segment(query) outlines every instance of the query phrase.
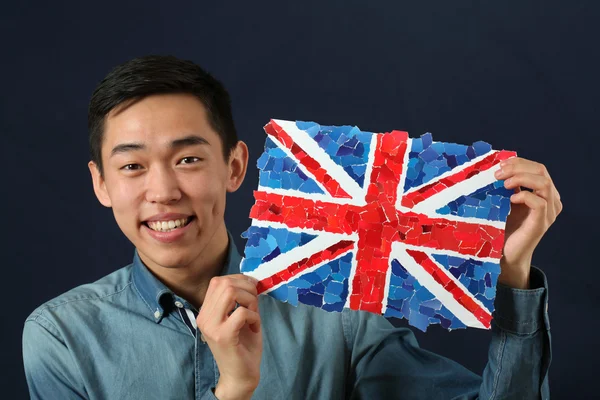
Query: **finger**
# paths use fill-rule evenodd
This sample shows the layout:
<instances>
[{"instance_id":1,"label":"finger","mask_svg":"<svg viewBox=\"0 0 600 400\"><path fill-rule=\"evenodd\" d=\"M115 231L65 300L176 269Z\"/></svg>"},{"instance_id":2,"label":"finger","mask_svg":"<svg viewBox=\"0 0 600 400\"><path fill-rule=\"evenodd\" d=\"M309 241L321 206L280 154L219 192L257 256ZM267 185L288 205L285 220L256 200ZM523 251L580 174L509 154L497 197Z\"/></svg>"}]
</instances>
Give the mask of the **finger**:
<instances>
[{"instance_id":1,"label":"finger","mask_svg":"<svg viewBox=\"0 0 600 400\"><path fill-rule=\"evenodd\" d=\"M561 197L545 165L533 161L517 157L516 157L500 162L501 169L496 172L496 177L499 179L507 179L519 173L527 172L545 176L549 178L552 184L552 188L550 191L550 196L553 196L560 201ZM562 204L557 209L562 211ZM514 189L517 191L520 189L516 188Z\"/></svg>"},{"instance_id":2,"label":"finger","mask_svg":"<svg viewBox=\"0 0 600 400\"><path fill-rule=\"evenodd\" d=\"M520 173L529 173L541 175L548 177L550 177L546 167L543 164L522 158L518 157L514 157L503 161L500 164L500 173L505 176L499 179L504 179L508 176Z\"/></svg>"},{"instance_id":3,"label":"finger","mask_svg":"<svg viewBox=\"0 0 600 400\"><path fill-rule=\"evenodd\" d=\"M552 209L550 217L550 222L554 222L555 221L557 216L561 213L562 209L562 203L557 199L555 197L552 203Z\"/></svg>"},{"instance_id":4,"label":"finger","mask_svg":"<svg viewBox=\"0 0 600 400\"><path fill-rule=\"evenodd\" d=\"M510 198L511 203L518 204L524 204L542 217L545 217L547 213L548 204L546 200L539 196L533 193L526 191L522 191L512 195Z\"/></svg>"},{"instance_id":5,"label":"finger","mask_svg":"<svg viewBox=\"0 0 600 400\"><path fill-rule=\"evenodd\" d=\"M256 296L257 294L256 281L254 278L245 276L241 274L235 274L237 275L220 276L212 278L210 282L199 315L199 319L203 320L216 321L221 319L222 312L217 306L220 302L223 295L223 291L230 287L241 289ZM229 310L230 312L233 308L233 305Z\"/></svg>"},{"instance_id":6,"label":"finger","mask_svg":"<svg viewBox=\"0 0 600 400\"><path fill-rule=\"evenodd\" d=\"M243 307L253 311L258 311L258 300L257 295L253 294L241 289L230 286L224 290L217 303L214 307L214 316L218 320L223 321L229 317L231 313L236 307L236 303Z\"/></svg>"},{"instance_id":7,"label":"finger","mask_svg":"<svg viewBox=\"0 0 600 400\"><path fill-rule=\"evenodd\" d=\"M233 274L231 275L227 275L227 278L237 279L245 281L249 281L251 283L256 286L258 284L258 280L255 278L249 275L241 274Z\"/></svg>"},{"instance_id":8,"label":"finger","mask_svg":"<svg viewBox=\"0 0 600 400\"><path fill-rule=\"evenodd\" d=\"M563 209L563 205L561 201L559 200L555 200L556 202L556 216L557 216L561 213Z\"/></svg>"},{"instance_id":9,"label":"finger","mask_svg":"<svg viewBox=\"0 0 600 400\"><path fill-rule=\"evenodd\" d=\"M212 298L205 302L197 318L197 324L200 330L210 335L211 332L220 329L221 324L227 321L228 317L238 308L247 308L253 311L258 311L258 300L257 295L248 292L232 285L223 288L220 293L215 292L216 298ZM242 307L237 308L238 304Z\"/></svg>"},{"instance_id":10,"label":"finger","mask_svg":"<svg viewBox=\"0 0 600 400\"><path fill-rule=\"evenodd\" d=\"M219 279L218 283L221 285L226 286L230 283L235 286L245 290L252 293L257 293L257 289L256 289L258 282L256 278L242 274L234 274L230 275L218 277Z\"/></svg>"},{"instance_id":11,"label":"finger","mask_svg":"<svg viewBox=\"0 0 600 400\"><path fill-rule=\"evenodd\" d=\"M257 295L258 293L256 285L256 279L239 274L235 275L221 276L212 278L209 285L209 290L212 285L212 291L220 294L226 287L232 286L246 291L253 294Z\"/></svg>"},{"instance_id":12,"label":"finger","mask_svg":"<svg viewBox=\"0 0 600 400\"><path fill-rule=\"evenodd\" d=\"M235 310L228 319L225 325L234 332L238 332L247 324L252 332L256 333L260 332L261 324L260 314L256 311L253 311L246 308L240 307Z\"/></svg>"},{"instance_id":13,"label":"finger","mask_svg":"<svg viewBox=\"0 0 600 400\"><path fill-rule=\"evenodd\" d=\"M504 181L505 188L512 189L519 187L525 187L533 190L540 196L547 200L549 200L551 194L554 194L553 190L553 185L551 179L541 175L529 173L521 173L514 175Z\"/></svg>"}]
</instances>

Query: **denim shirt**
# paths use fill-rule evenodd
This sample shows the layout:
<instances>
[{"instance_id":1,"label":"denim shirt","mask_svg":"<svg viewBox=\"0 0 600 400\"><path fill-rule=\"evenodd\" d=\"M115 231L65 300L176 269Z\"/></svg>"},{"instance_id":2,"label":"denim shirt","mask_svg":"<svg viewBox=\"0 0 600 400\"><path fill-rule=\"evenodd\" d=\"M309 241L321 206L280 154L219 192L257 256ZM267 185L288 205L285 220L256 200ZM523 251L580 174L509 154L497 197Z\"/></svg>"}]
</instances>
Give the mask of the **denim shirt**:
<instances>
[{"instance_id":1,"label":"denim shirt","mask_svg":"<svg viewBox=\"0 0 600 400\"><path fill-rule=\"evenodd\" d=\"M517 398L548 398L548 370L550 362L550 337L546 305L547 293L545 277L540 270L532 268L532 281L541 287L531 290L516 290L499 285L487 365L482 378L453 361L420 348L410 329L393 327L391 323L381 316L360 311L327 312L304 305L295 307L266 296L259 296L259 306L262 322L263 348L260 383L253 395L253 399L410 399L475 398L494 399ZM180 307L195 311L186 300L177 296L163 284L144 266L136 251L133 263L93 283L77 287L39 307L26 320L23 335L23 354L26 377L32 399L215 399L213 392L219 378L218 367L208 345L186 325ZM221 274L239 273L240 257L230 236L229 255Z\"/></svg>"}]
</instances>

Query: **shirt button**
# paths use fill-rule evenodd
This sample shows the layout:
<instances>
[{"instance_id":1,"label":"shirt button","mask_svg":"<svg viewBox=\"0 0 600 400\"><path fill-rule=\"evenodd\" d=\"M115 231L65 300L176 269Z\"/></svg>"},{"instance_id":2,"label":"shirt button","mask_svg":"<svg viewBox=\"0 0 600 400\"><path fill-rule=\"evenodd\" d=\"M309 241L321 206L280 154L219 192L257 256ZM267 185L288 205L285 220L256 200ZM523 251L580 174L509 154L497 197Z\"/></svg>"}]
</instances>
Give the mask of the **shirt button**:
<instances>
[{"instance_id":1,"label":"shirt button","mask_svg":"<svg viewBox=\"0 0 600 400\"><path fill-rule=\"evenodd\" d=\"M161 316L161 314L159 310L157 309L154 313L154 317L157 319L159 319Z\"/></svg>"},{"instance_id":2,"label":"shirt button","mask_svg":"<svg viewBox=\"0 0 600 400\"><path fill-rule=\"evenodd\" d=\"M175 301L175 303L174 303L177 308L182 308L185 306L179 301Z\"/></svg>"}]
</instances>

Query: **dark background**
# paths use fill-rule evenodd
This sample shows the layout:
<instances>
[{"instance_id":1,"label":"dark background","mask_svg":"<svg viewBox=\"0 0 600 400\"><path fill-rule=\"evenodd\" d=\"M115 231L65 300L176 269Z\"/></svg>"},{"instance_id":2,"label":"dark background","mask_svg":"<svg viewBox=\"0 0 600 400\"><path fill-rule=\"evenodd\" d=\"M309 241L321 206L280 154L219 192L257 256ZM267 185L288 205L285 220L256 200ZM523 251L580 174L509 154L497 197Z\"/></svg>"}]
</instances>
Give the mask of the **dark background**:
<instances>
[{"instance_id":1,"label":"dark background","mask_svg":"<svg viewBox=\"0 0 600 400\"><path fill-rule=\"evenodd\" d=\"M514 1L492 2L466 1L312 1L290 2L140 2L136 4L71 1L0 5L0 113L3 235L2 240L3 301L2 312L2 398L27 398L20 348L22 326L27 315L39 304L77 285L95 280L130 262L134 250L115 224L110 210L101 207L94 196L87 168L87 104L94 87L112 67L138 55L171 54L198 62L224 82L232 95L235 119L241 138L249 144L251 155L249 175L241 190L229 197L227 222L241 250L245 242L238 236L251 223L247 217L258 175L255 165L265 139L262 127L271 118L312 120L325 124L354 124L367 131L406 130L414 137L430 130L438 140L468 143L481 139L546 165L563 197L564 211L538 247L533 263L544 269L549 279L554 356L551 371L551 393L558 398L586 398L597 392L593 380L599 352L591 339L598 336L598 269L589 247L597 241L600 222L592 165L600 146L598 135L598 30L599 3L591 1ZM435 326L426 334L416 333L422 346L454 359L480 374L486 362L490 332L475 330L445 331Z\"/></svg>"}]
</instances>

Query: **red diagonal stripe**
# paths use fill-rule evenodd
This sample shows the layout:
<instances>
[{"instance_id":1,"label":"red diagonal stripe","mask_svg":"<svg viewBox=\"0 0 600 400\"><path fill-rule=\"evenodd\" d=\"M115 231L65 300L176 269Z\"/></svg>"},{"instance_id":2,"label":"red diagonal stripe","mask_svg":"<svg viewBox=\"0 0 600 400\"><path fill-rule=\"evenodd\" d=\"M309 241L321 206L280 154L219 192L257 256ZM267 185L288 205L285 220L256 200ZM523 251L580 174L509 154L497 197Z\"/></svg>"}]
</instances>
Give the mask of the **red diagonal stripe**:
<instances>
[{"instance_id":1,"label":"red diagonal stripe","mask_svg":"<svg viewBox=\"0 0 600 400\"><path fill-rule=\"evenodd\" d=\"M469 293L465 291L456 284L436 263L434 263L426 253L414 250L406 249L407 253L432 276L437 283L444 287L444 289L450 293L458 303L470 312L484 325L486 329L489 329L492 317L490 312L476 303Z\"/></svg>"},{"instance_id":2,"label":"red diagonal stripe","mask_svg":"<svg viewBox=\"0 0 600 400\"><path fill-rule=\"evenodd\" d=\"M321 166L319 162L306 153L300 146L296 144L288 133L280 126L272 120L263 128L267 133L275 138L291 151L302 166L315 177L318 182L328 191L331 196L338 198L352 198L347 192L342 189L338 181L328 174L326 170Z\"/></svg>"},{"instance_id":3,"label":"red diagonal stripe","mask_svg":"<svg viewBox=\"0 0 600 400\"><path fill-rule=\"evenodd\" d=\"M285 269L277 272L269 277L262 280L257 284L258 294L262 293L267 290L272 288L282 282L287 282L304 271L320 264L324 264L353 249L354 242L349 240L342 240L330 246L326 249L318 252L291 265Z\"/></svg>"},{"instance_id":4,"label":"red diagonal stripe","mask_svg":"<svg viewBox=\"0 0 600 400\"><path fill-rule=\"evenodd\" d=\"M478 162L444 178L437 180L428 184L417 190L404 195L401 204L406 207L410 208L440 192L461 182L490 168L504 160L516 156L516 152L506 151L496 151Z\"/></svg>"}]
</instances>

